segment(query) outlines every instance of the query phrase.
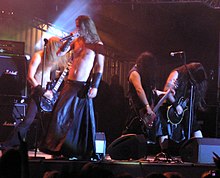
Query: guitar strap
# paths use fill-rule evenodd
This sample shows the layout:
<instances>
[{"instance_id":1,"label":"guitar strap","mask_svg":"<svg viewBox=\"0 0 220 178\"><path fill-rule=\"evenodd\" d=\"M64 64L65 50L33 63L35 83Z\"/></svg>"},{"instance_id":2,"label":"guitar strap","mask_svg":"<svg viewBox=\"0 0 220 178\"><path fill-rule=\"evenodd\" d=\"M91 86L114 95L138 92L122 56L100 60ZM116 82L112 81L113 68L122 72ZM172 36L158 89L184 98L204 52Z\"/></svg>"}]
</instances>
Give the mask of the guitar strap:
<instances>
[{"instance_id":1,"label":"guitar strap","mask_svg":"<svg viewBox=\"0 0 220 178\"><path fill-rule=\"evenodd\" d=\"M140 117L139 113L136 106L135 105L131 96L129 96L129 104L132 110L134 111L136 116Z\"/></svg>"}]
</instances>

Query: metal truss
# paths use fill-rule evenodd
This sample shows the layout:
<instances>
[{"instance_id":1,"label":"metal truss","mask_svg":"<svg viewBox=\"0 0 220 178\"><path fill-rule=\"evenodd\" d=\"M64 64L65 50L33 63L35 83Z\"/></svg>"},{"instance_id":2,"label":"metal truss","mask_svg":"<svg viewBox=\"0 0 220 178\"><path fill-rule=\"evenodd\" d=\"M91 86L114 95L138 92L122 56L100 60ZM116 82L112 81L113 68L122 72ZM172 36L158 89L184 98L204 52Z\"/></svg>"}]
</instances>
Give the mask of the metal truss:
<instances>
[{"instance_id":1,"label":"metal truss","mask_svg":"<svg viewBox=\"0 0 220 178\"><path fill-rule=\"evenodd\" d=\"M203 3L212 8L216 9L220 9L220 0L203 0Z\"/></svg>"},{"instance_id":2,"label":"metal truss","mask_svg":"<svg viewBox=\"0 0 220 178\"><path fill-rule=\"evenodd\" d=\"M62 37L67 35L68 34L65 30L58 27L57 27L51 23L46 22L43 20L39 18L35 17L33 18L35 19L32 19L31 25L35 28L42 31L53 34L54 35L56 35Z\"/></svg>"},{"instance_id":3,"label":"metal truss","mask_svg":"<svg viewBox=\"0 0 220 178\"><path fill-rule=\"evenodd\" d=\"M209 7L215 9L220 9L220 0L94 0L94 2L99 3L105 3L109 4L120 3L124 3L139 4L148 3L148 4L165 3L200 3L204 4Z\"/></svg>"},{"instance_id":4,"label":"metal truss","mask_svg":"<svg viewBox=\"0 0 220 178\"><path fill-rule=\"evenodd\" d=\"M47 31L51 25L52 24L47 23L41 19L40 19L36 17L32 20L32 24L31 25L37 29L42 31L47 32Z\"/></svg>"}]
</instances>

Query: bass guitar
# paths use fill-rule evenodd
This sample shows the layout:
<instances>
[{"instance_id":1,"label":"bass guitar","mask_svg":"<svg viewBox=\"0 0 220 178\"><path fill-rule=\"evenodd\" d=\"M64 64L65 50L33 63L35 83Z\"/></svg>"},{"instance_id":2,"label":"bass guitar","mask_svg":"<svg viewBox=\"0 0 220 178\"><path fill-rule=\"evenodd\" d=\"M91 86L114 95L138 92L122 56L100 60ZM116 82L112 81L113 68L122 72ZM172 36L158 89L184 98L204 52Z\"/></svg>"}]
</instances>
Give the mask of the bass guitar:
<instances>
[{"instance_id":1,"label":"bass guitar","mask_svg":"<svg viewBox=\"0 0 220 178\"><path fill-rule=\"evenodd\" d=\"M69 66L65 68L61 75L52 89L51 89L53 94L53 98L51 99L49 99L43 96L42 98L41 96L40 104L40 108L43 110L41 111L50 112L53 110L54 105L58 98L58 90L62 83L69 70Z\"/></svg>"},{"instance_id":2,"label":"bass guitar","mask_svg":"<svg viewBox=\"0 0 220 178\"><path fill-rule=\"evenodd\" d=\"M184 117L184 114L185 112L188 108L187 104L189 100L188 98L186 99L185 99L182 97L181 97L178 102L178 106L179 104L183 109L183 110L182 114L178 114L176 111L176 108L173 106L172 105L168 107L167 112L167 116L168 122L174 125L177 125L181 123Z\"/></svg>"},{"instance_id":3,"label":"bass guitar","mask_svg":"<svg viewBox=\"0 0 220 178\"><path fill-rule=\"evenodd\" d=\"M145 127L149 129L151 129L156 118L156 115L149 115L146 110L146 108L143 108L139 110L139 113L141 121L143 122ZM172 91L169 89L162 98L161 98L153 109L153 112L156 113L161 105L162 105L167 98L169 94Z\"/></svg>"}]
</instances>

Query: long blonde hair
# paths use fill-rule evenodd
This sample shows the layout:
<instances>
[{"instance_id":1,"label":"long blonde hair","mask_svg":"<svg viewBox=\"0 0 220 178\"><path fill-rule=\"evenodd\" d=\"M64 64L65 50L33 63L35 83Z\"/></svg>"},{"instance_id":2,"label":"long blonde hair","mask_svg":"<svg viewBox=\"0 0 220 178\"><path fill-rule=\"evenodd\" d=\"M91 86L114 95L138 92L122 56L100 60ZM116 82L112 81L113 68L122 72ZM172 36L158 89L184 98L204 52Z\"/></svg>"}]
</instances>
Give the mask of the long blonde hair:
<instances>
[{"instance_id":1,"label":"long blonde hair","mask_svg":"<svg viewBox=\"0 0 220 178\"><path fill-rule=\"evenodd\" d=\"M48 62L54 62L58 61L59 58L56 53L61 45L62 45L62 42L60 42L60 38L58 37L52 36L54 37L49 38L49 39L46 45L46 58Z\"/></svg>"},{"instance_id":2,"label":"long blonde hair","mask_svg":"<svg viewBox=\"0 0 220 178\"><path fill-rule=\"evenodd\" d=\"M61 67L66 66L68 61L67 62L67 57L65 56L60 57L56 54L59 48L61 47L62 43L63 42L61 42L59 37L54 36L50 38L49 39L46 45L46 65L53 65L55 67Z\"/></svg>"}]
</instances>

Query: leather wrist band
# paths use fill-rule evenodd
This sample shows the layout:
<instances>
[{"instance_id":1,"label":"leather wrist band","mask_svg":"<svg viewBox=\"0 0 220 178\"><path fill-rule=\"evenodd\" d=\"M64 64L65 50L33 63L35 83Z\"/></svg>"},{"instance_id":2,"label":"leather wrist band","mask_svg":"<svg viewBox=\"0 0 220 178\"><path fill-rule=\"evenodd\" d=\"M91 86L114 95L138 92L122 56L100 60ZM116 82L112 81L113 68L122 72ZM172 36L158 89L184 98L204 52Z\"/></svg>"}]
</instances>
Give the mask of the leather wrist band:
<instances>
[{"instance_id":1,"label":"leather wrist band","mask_svg":"<svg viewBox=\"0 0 220 178\"><path fill-rule=\"evenodd\" d=\"M102 77L102 73L94 73L92 77L91 87L96 88L98 88L99 85Z\"/></svg>"}]
</instances>

